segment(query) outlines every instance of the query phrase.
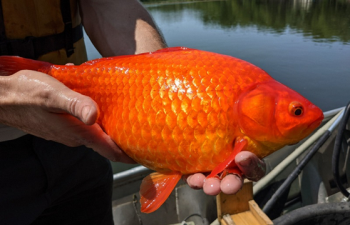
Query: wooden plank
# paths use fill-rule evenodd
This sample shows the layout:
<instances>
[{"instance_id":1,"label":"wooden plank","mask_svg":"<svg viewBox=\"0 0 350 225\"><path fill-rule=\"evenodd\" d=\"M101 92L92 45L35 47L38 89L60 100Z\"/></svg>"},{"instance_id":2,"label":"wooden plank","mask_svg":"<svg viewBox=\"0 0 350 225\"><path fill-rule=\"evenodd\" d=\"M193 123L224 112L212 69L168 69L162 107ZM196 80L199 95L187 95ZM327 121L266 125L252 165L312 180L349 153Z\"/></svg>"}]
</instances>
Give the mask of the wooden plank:
<instances>
[{"instance_id":1,"label":"wooden plank","mask_svg":"<svg viewBox=\"0 0 350 225\"><path fill-rule=\"evenodd\" d=\"M220 219L222 220L218 220L220 221L220 225L227 225L227 224L224 219Z\"/></svg>"},{"instance_id":2,"label":"wooden plank","mask_svg":"<svg viewBox=\"0 0 350 225\"><path fill-rule=\"evenodd\" d=\"M245 221L243 220L245 219L241 219L243 218L238 215L240 214L234 214L236 215L231 215L232 220L233 220L236 225L246 225Z\"/></svg>"},{"instance_id":3,"label":"wooden plank","mask_svg":"<svg viewBox=\"0 0 350 225\"><path fill-rule=\"evenodd\" d=\"M272 221L264 214L254 200L250 201L249 200L250 207L251 205L251 209L250 211L246 211L232 215L231 216L234 225L273 225ZM220 220L221 224L222 225L232 225L232 222L228 221L223 215L223 219Z\"/></svg>"},{"instance_id":4,"label":"wooden plank","mask_svg":"<svg viewBox=\"0 0 350 225\"><path fill-rule=\"evenodd\" d=\"M231 215L232 220L235 225L273 225L272 221L266 216L253 199L252 182L245 179L242 189L237 193L233 195L228 195L221 193L216 198L217 202L218 218L222 225L229 225L233 222L223 220L223 215L227 215L227 214Z\"/></svg>"},{"instance_id":5,"label":"wooden plank","mask_svg":"<svg viewBox=\"0 0 350 225\"><path fill-rule=\"evenodd\" d=\"M245 211L247 212L238 213L240 214L231 215L232 219L235 223L237 225L260 225L259 221L258 221L250 211Z\"/></svg>"},{"instance_id":6,"label":"wooden plank","mask_svg":"<svg viewBox=\"0 0 350 225\"><path fill-rule=\"evenodd\" d=\"M224 219L220 219L222 220L218 220L220 221L220 225L228 225Z\"/></svg>"},{"instance_id":7,"label":"wooden plank","mask_svg":"<svg viewBox=\"0 0 350 225\"><path fill-rule=\"evenodd\" d=\"M218 218L221 220L223 215L228 214L233 215L231 214L235 214L249 210L249 204L248 202L253 199L252 185L252 181L245 180L244 184L241 190L237 193L233 195L227 195L223 193L221 193L216 197L217 203Z\"/></svg>"},{"instance_id":8,"label":"wooden plank","mask_svg":"<svg viewBox=\"0 0 350 225\"><path fill-rule=\"evenodd\" d=\"M249 207L251 212L259 222L259 224L264 225L273 225L273 223L269 218L260 208L254 200L250 200L249 203Z\"/></svg>"},{"instance_id":9,"label":"wooden plank","mask_svg":"<svg viewBox=\"0 0 350 225\"><path fill-rule=\"evenodd\" d=\"M224 220L225 224L230 225L236 225L236 224L232 219L232 217L228 214L224 215L223 216L223 222Z\"/></svg>"}]
</instances>

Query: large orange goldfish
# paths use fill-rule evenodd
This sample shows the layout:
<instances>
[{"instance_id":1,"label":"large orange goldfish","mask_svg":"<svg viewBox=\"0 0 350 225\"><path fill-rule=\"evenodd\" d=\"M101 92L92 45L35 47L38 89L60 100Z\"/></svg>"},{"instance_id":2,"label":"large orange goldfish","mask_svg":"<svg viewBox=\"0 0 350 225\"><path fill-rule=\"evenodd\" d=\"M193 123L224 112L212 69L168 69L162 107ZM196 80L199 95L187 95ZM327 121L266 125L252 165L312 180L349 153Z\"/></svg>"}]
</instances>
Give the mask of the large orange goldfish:
<instances>
[{"instance_id":1,"label":"large orange goldfish","mask_svg":"<svg viewBox=\"0 0 350 225\"><path fill-rule=\"evenodd\" d=\"M310 134L322 122L323 114L321 110L299 94L276 81L260 68L237 58L199 50L178 47L165 49L150 53L135 55L104 58L90 61L78 66L53 65L49 63L14 57L0 57L1 75L9 75L21 69L30 69L47 73L62 82L70 88L94 99L100 107L100 115L97 122L126 153L137 162L157 172L146 177L141 186L141 211L148 213L158 209L168 197L182 175L200 172L211 172L209 177L235 169L234 160L237 153L243 150L250 151L262 158L287 145L296 143Z\"/></svg>"}]
</instances>

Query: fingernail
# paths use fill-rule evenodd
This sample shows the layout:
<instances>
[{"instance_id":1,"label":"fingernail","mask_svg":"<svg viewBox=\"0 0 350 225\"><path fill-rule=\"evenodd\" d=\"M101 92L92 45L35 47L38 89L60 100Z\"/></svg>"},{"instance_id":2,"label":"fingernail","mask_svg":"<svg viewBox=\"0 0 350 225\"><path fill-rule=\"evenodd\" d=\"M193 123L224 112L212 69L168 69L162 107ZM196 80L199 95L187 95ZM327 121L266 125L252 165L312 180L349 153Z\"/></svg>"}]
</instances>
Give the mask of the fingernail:
<instances>
[{"instance_id":1,"label":"fingernail","mask_svg":"<svg viewBox=\"0 0 350 225\"><path fill-rule=\"evenodd\" d=\"M247 159L243 159L243 160L239 162L240 165L244 167L248 167L251 166L252 162L253 161L249 158L245 158Z\"/></svg>"},{"instance_id":2,"label":"fingernail","mask_svg":"<svg viewBox=\"0 0 350 225\"><path fill-rule=\"evenodd\" d=\"M237 179L241 181L242 181L243 177L242 179L242 176L236 173L233 173L233 174L235 177Z\"/></svg>"},{"instance_id":3,"label":"fingernail","mask_svg":"<svg viewBox=\"0 0 350 225\"><path fill-rule=\"evenodd\" d=\"M84 122L85 120L85 123L88 119L91 109L91 107L87 105L85 106L84 106L82 110L82 114L83 118L82 118Z\"/></svg>"}]
</instances>

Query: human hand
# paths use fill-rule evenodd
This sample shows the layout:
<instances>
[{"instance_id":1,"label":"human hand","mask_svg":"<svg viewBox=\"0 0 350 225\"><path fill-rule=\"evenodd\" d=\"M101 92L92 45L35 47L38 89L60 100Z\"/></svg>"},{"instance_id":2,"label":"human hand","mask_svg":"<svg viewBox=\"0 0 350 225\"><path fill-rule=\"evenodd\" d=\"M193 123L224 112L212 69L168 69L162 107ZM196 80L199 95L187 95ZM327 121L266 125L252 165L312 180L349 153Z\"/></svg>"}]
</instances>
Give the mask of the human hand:
<instances>
[{"instance_id":1,"label":"human hand","mask_svg":"<svg viewBox=\"0 0 350 225\"><path fill-rule=\"evenodd\" d=\"M206 179L205 175L201 173L197 173L186 177L187 184L192 188L197 189L203 189L204 192L209 195L218 195L221 191L226 194L233 194L238 192L242 188L244 178L234 174L229 174L221 180L216 178L212 178ZM256 181L262 178L265 174L266 167L264 162L251 152L245 151L241 151L235 158L235 162L238 167L243 173L245 177L253 181Z\"/></svg>"},{"instance_id":2,"label":"human hand","mask_svg":"<svg viewBox=\"0 0 350 225\"><path fill-rule=\"evenodd\" d=\"M112 140L101 128L96 122L99 113L97 104L90 98L73 91L57 80L46 74L34 71L26 70L22 70L10 76L0 76L0 122L7 125L18 128L30 134L49 140L61 143L72 147L84 145L92 149L110 160L128 163L134 163Z\"/></svg>"}]
</instances>

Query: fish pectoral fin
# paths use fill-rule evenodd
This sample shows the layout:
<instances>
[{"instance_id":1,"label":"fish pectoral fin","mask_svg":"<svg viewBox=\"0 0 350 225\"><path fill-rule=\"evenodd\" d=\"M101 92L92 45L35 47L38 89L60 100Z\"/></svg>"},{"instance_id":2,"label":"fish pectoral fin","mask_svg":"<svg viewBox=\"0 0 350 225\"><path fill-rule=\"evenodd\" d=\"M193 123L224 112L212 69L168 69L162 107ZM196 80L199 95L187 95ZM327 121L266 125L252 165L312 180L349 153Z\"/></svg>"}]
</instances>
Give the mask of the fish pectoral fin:
<instances>
[{"instance_id":1,"label":"fish pectoral fin","mask_svg":"<svg viewBox=\"0 0 350 225\"><path fill-rule=\"evenodd\" d=\"M243 174L241 170L235 165L233 167L225 168L222 173L220 177L219 178L221 179L225 177L226 175L231 174L236 174L240 176L241 178L243 175Z\"/></svg>"},{"instance_id":2,"label":"fish pectoral fin","mask_svg":"<svg viewBox=\"0 0 350 225\"><path fill-rule=\"evenodd\" d=\"M169 196L182 176L182 174L174 172L173 173L165 174L156 172L151 174L144 178L141 185L140 192L141 212L145 213L149 213L153 212L159 208L166 200Z\"/></svg>"},{"instance_id":3,"label":"fish pectoral fin","mask_svg":"<svg viewBox=\"0 0 350 225\"><path fill-rule=\"evenodd\" d=\"M212 171L207 177L207 178L211 178L216 176L220 173L224 171L226 168L226 170L225 174L230 172L231 171L235 171L239 170L235 163L235 158L238 153L242 151L247 144L248 143L247 140L243 139L242 139L238 141L237 141L231 154L228 158L217 166Z\"/></svg>"}]
</instances>

